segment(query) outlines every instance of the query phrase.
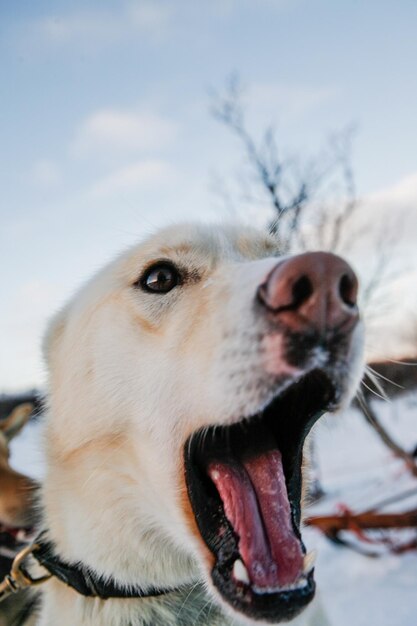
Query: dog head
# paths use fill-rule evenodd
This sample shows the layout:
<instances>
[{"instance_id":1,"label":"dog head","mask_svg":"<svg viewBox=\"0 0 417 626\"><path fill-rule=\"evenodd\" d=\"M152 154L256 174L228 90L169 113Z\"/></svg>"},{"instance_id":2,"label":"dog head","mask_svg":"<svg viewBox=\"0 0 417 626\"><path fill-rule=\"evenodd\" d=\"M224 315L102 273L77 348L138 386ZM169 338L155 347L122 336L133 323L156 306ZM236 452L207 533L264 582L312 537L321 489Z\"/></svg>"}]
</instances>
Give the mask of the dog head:
<instances>
[{"instance_id":1,"label":"dog head","mask_svg":"<svg viewBox=\"0 0 417 626\"><path fill-rule=\"evenodd\" d=\"M341 258L321 252L282 258L276 240L250 228L184 225L165 229L124 254L94 277L53 321L45 343L50 373L50 415L47 428L48 468L44 496L47 523L52 537L67 559L80 560L101 573L128 584L167 586L202 578L224 608L251 621L279 622L293 618L314 596L313 572L300 535L303 441L317 418L326 411L335 409L352 397L362 371L362 339L356 304L357 282L351 269Z\"/></svg>"},{"instance_id":2,"label":"dog head","mask_svg":"<svg viewBox=\"0 0 417 626\"><path fill-rule=\"evenodd\" d=\"M6 418L0 424L0 482L1 486L0 497L0 524L5 527L18 528L30 525L33 514L34 495L36 487L35 482L28 477L14 470L9 463L10 452L9 447L11 440L19 433L29 420L34 408L33 404L27 402L17 405Z\"/></svg>"}]
</instances>

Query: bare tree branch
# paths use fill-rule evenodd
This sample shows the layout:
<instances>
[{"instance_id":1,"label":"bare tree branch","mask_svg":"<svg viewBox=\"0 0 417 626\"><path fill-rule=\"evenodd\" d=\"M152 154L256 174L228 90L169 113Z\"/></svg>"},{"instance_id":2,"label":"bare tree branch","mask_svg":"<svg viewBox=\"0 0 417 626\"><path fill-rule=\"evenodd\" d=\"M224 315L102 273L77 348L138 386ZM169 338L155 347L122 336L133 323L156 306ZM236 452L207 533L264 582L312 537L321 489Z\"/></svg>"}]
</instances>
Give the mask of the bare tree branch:
<instances>
[{"instance_id":1,"label":"bare tree branch","mask_svg":"<svg viewBox=\"0 0 417 626\"><path fill-rule=\"evenodd\" d=\"M332 137L327 154L315 159L314 164L304 168L303 175L297 177L291 163L283 159L279 153L276 134L271 126L267 127L261 139L257 141L247 127L242 100L243 89L238 77L235 73L228 81L225 91L221 94L213 94L211 111L214 118L232 132L240 143L260 189L266 194L275 214L269 225L270 232L278 237L284 252L297 248L305 249L315 238L320 247L330 250L337 251L342 244L346 244L347 232L346 225L358 207L351 155L352 138L355 130L351 127ZM329 196L329 188L332 183L338 190L338 197L333 200L331 210L322 199L314 201L317 196ZM314 223L313 227L306 228L308 220Z\"/></svg>"},{"instance_id":2,"label":"bare tree branch","mask_svg":"<svg viewBox=\"0 0 417 626\"><path fill-rule=\"evenodd\" d=\"M243 89L236 73L229 81L224 93L213 95L212 116L236 137L244 153L259 189L266 195L269 205L273 210L274 216L269 223L269 230L279 239L283 253L315 247L342 253L367 234L371 230L357 220L359 206L352 162L352 142L355 129L351 127L331 138L326 152L304 171L302 177L297 177L290 161L284 159L278 149L277 136L272 127L267 127L262 137L258 141L247 127L242 99ZM394 241L393 234L399 232L392 228L389 236L385 227L378 240L370 242L369 249L376 260L373 271L365 285L362 296L362 307L378 314L383 314L385 288L395 274L390 261ZM369 407L361 407L365 418L394 453L405 460L413 473L417 472L416 467L409 455L396 444L381 425L373 410ZM253 196L246 192L245 200L251 202ZM256 200L258 207L263 203Z\"/></svg>"},{"instance_id":3,"label":"bare tree branch","mask_svg":"<svg viewBox=\"0 0 417 626\"><path fill-rule=\"evenodd\" d=\"M302 181L293 192L289 191L283 192L286 185L288 190L290 173L285 163L279 156L274 132L272 127L267 128L262 139L257 143L247 128L241 100L242 90L238 79L235 74L230 80L225 93L221 96L215 95L212 107L212 114L215 119L227 127L238 139L243 147L246 156L255 173L261 188L268 194L270 202L275 212L275 217L270 223L270 232L276 235L280 240L284 252L289 251L294 236L299 230L302 214L311 193L306 180ZM288 222L284 224L284 219L288 216Z\"/></svg>"},{"instance_id":4,"label":"bare tree branch","mask_svg":"<svg viewBox=\"0 0 417 626\"><path fill-rule=\"evenodd\" d=\"M401 446L397 444L388 432L382 425L376 413L372 408L370 403L360 399L358 405L358 406L369 425L373 428L383 442L394 454L397 457L404 461L407 467L413 475L417 477L417 466L413 456L404 450Z\"/></svg>"}]
</instances>

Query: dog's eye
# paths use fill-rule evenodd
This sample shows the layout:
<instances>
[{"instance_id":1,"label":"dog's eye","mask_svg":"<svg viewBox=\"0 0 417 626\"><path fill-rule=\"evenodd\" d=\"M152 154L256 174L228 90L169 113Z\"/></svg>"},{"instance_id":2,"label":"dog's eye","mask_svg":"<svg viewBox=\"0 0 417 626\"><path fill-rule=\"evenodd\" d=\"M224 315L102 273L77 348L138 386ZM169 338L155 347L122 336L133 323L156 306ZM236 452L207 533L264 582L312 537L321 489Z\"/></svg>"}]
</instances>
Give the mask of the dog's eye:
<instances>
[{"instance_id":1,"label":"dog's eye","mask_svg":"<svg viewBox=\"0 0 417 626\"><path fill-rule=\"evenodd\" d=\"M176 267L168 263L158 263L149 268L142 277L140 281L142 287L147 291L154 293L164 294L170 291L180 283L180 275Z\"/></svg>"}]
</instances>

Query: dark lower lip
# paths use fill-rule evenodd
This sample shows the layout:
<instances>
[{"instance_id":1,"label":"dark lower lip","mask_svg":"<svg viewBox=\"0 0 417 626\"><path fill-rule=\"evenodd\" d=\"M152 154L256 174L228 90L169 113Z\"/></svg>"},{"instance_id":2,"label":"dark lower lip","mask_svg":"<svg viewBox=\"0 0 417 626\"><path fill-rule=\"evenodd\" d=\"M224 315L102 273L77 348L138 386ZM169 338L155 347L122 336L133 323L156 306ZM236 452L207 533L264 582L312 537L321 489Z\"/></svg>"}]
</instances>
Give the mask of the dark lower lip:
<instances>
[{"instance_id":1,"label":"dark lower lip","mask_svg":"<svg viewBox=\"0 0 417 626\"><path fill-rule=\"evenodd\" d=\"M295 618L314 598L316 586L314 579L314 569L308 575L306 583L301 589L286 590L265 594L257 594L248 587L231 588L231 577L216 563L211 573L213 583L223 599L235 609L246 616L256 620L261 620L272 623L277 623Z\"/></svg>"},{"instance_id":2,"label":"dark lower lip","mask_svg":"<svg viewBox=\"0 0 417 626\"><path fill-rule=\"evenodd\" d=\"M300 517L302 451L305 438L314 423L335 402L336 392L335 386L327 373L319 370L312 372L281 394L259 415L232 426L204 429L204 438L197 433L187 441L184 449L186 482L190 501L201 536L216 559L211 574L215 587L226 602L237 611L251 618L271 622L286 621L296 616L314 597L315 587L313 571L306 575L301 588L286 588L271 592L259 592L250 585L237 583L232 574L234 561L240 558L237 539L232 527L225 516L221 501L213 485L208 479L204 469L212 456L228 455L227 446L242 448L243 454L256 452L266 443L257 436L261 423L273 431L274 441L279 442L290 504L294 534L298 537L304 552L299 529Z\"/></svg>"}]
</instances>

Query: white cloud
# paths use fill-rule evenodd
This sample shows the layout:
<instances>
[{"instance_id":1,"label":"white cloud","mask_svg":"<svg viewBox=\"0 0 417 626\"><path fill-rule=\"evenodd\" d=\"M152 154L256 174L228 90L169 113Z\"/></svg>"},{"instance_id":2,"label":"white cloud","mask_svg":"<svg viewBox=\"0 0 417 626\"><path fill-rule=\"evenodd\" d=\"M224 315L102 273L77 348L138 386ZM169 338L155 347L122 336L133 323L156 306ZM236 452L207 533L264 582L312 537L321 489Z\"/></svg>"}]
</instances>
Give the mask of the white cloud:
<instances>
[{"instance_id":1,"label":"white cloud","mask_svg":"<svg viewBox=\"0 0 417 626\"><path fill-rule=\"evenodd\" d=\"M384 261L374 299L365 315L369 317L368 338L370 357L393 357L404 356L408 351L406 340L408 329L414 321L417 308L416 278L417 274L417 249L415 243L417 239L417 172L404 178L397 183L361 198L358 212L350 226L357 237L357 245L352 257L360 273L363 285L373 276L382 258Z\"/></svg>"},{"instance_id":2,"label":"white cloud","mask_svg":"<svg viewBox=\"0 0 417 626\"><path fill-rule=\"evenodd\" d=\"M40 159L34 163L31 173L31 179L36 185L45 188L49 188L54 187L62 181L62 174L57 164L50 160L44 159Z\"/></svg>"},{"instance_id":3,"label":"white cloud","mask_svg":"<svg viewBox=\"0 0 417 626\"><path fill-rule=\"evenodd\" d=\"M172 142L177 133L177 126L170 120L154 113L133 112L110 109L103 109L95 112L83 122L77 132L71 147L72 153L77 156L102 155L107 151L111 156L115 153L128 155L158 150L162 149Z\"/></svg>"},{"instance_id":4,"label":"white cloud","mask_svg":"<svg viewBox=\"0 0 417 626\"><path fill-rule=\"evenodd\" d=\"M395 250L395 256L391 261L409 268L413 266L417 267L417 249L415 243L417 239L417 172L401 179L398 183L367 195L360 199L359 209L355 215L353 228L363 235L360 245L369 244L378 247L386 245Z\"/></svg>"},{"instance_id":5,"label":"white cloud","mask_svg":"<svg viewBox=\"0 0 417 626\"><path fill-rule=\"evenodd\" d=\"M91 192L93 196L101 197L111 195L125 191L137 189L154 185L165 185L176 180L176 173L173 167L164 161L156 159L149 159L130 164L113 172L93 185Z\"/></svg>"},{"instance_id":6,"label":"white cloud","mask_svg":"<svg viewBox=\"0 0 417 626\"><path fill-rule=\"evenodd\" d=\"M387 188L381 190L368 196L369 203L375 206L385 207L386 209L392 208L394 211L400 209L409 209L414 211L414 215L417 219L417 172L403 178L397 183Z\"/></svg>"},{"instance_id":7,"label":"white cloud","mask_svg":"<svg viewBox=\"0 0 417 626\"><path fill-rule=\"evenodd\" d=\"M151 39L159 39L168 32L172 22L173 13L172 6L162 0L135 0L115 5L115 10L108 10L100 8L69 13L57 16L49 16L36 21L33 26L32 34L36 37L40 37L43 43L62 46L73 45L90 48L101 46L119 41L127 37L139 34Z\"/></svg>"}]
</instances>

